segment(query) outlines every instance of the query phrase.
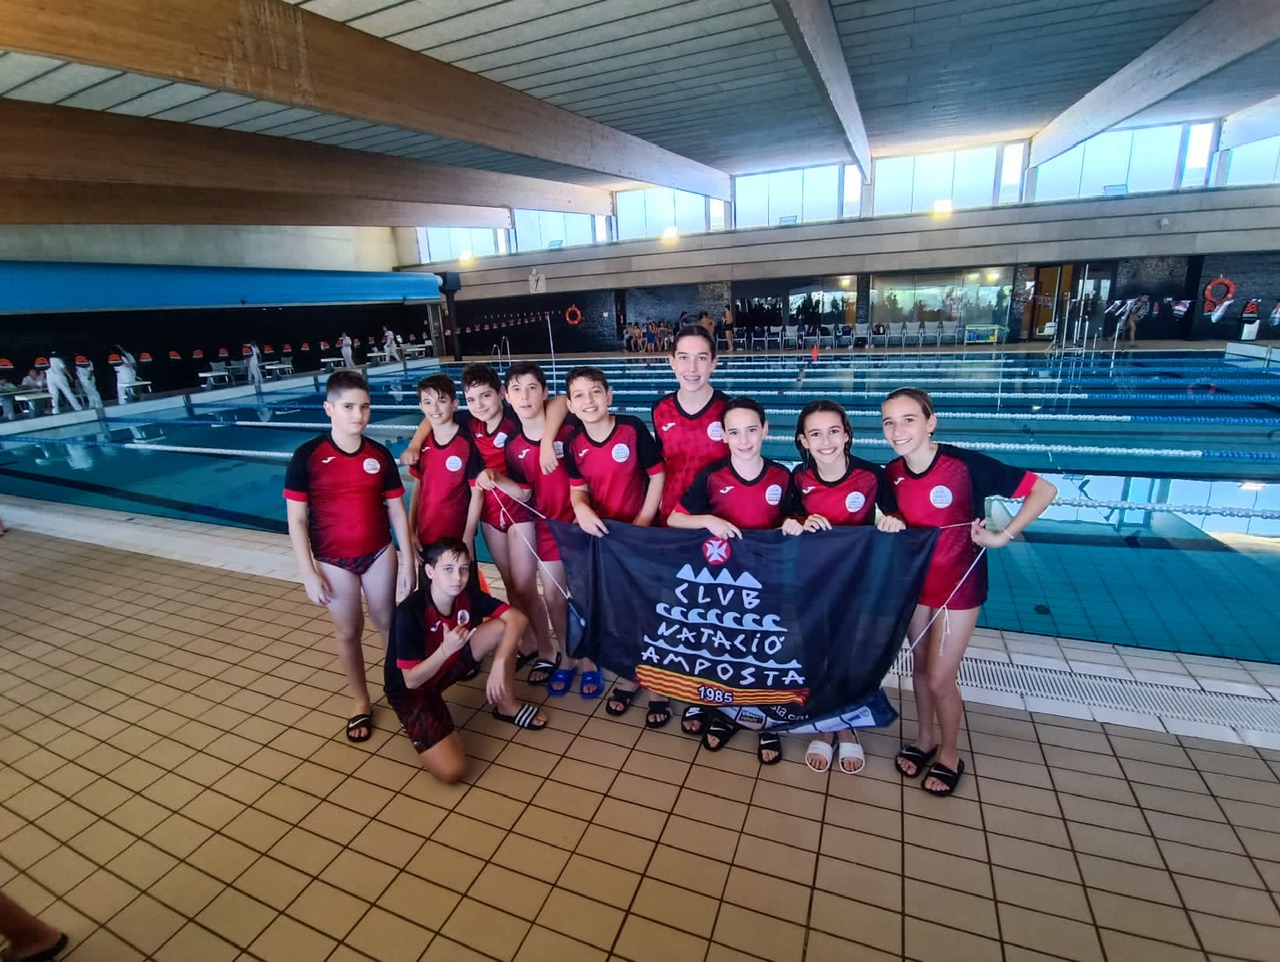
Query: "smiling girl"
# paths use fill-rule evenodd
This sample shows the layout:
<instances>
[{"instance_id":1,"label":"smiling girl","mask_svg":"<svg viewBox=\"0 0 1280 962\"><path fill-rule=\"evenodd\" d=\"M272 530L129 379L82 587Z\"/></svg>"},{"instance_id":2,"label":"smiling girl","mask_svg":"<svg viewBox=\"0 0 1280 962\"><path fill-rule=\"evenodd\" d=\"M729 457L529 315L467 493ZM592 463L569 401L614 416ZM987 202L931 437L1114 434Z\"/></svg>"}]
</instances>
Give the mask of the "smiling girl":
<instances>
[{"instance_id":1,"label":"smiling girl","mask_svg":"<svg viewBox=\"0 0 1280 962\"><path fill-rule=\"evenodd\" d=\"M898 510L891 483L879 466L851 455L852 431L846 412L840 404L827 399L819 399L806 404L797 421L795 444L804 460L793 470L792 481L803 520L785 523L782 530L793 533L793 525L806 532L828 530L838 526L876 525L881 531L896 532L905 529L905 523L895 515ZM838 736L840 770L847 774L859 774L865 763L865 754L853 729L843 729ZM806 763L813 771L824 772L829 769L833 753L833 745L825 737L812 740L806 752ZM882 514L878 522L876 515L877 506Z\"/></svg>"},{"instance_id":2,"label":"smiling girl","mask_svg":"<svg viewBox=\"0 0 1280 962\"><path fill-rule=\"evenodd\" d=\"M985 550L1005 548L1053 502L1058 490L1043 478L972 451L933 441L937 420L929 393L915 388L901 388L891 393L881 405L884 436L898 456L885 467L902 518L909 527L933 527L941 529L908 634L913 641L928 632L913 653L913 682L918 718L916 743L904 745L894 760L899 772L910 779L918 776L937 755L921 786L933 796L952 795L965 768L957 746L963 704L957 684L957 673L988 590ZM1016 514L998 531L987 527L985 501L991 495L1023 500ZM935 720L941 739L935 739Z\"/></svg>"}]
</instances>

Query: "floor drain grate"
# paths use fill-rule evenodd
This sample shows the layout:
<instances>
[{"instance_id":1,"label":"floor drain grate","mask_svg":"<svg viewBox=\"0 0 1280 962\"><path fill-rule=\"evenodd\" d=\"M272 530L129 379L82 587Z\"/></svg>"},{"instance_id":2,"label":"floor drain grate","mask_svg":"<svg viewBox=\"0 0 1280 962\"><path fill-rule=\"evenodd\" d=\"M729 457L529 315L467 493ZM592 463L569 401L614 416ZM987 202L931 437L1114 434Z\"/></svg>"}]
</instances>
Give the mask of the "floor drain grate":
<instances>
[{"instance_id":1,"label":"floor drain grate","mask_svg":"<svg viewBox=\"0 0 1280 962\"><path fill-rule=\"evenodd\" d=\"M959 682L963 686L1060 701L1090 708L1101 708L1175 718L1187 721L1265 732L1280 733L1280 701L1075 672L1069 670L1004 662L978 658L965 658L960 665ZM904 651L897 659L893 672L902 678L911 675L911 654Z\"/></svg>"}]
</instances>

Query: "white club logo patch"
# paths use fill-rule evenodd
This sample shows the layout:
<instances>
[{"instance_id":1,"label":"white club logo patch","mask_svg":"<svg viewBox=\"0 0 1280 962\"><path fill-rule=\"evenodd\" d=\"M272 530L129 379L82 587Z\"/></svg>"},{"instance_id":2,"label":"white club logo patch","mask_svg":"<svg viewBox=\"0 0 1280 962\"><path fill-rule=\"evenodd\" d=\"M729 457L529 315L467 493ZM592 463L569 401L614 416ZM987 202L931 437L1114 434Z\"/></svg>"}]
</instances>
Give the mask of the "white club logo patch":
<instances>
[{"instance_id":1,"label":"white club logo patch","mask_svg":"<svg viewBox=\"0 0 1280 962\"><path fill-rule=\"evenodd\" d=\"M950 506L953 502L953 492L947 487L943 485L937 485L930 490L929 497L930 503L936 508L943 509Z\"/></svg>"},{"instance_id":2,"label":"white club logo patch","mask_svg":"<svg viewBox=\"0 0 1280 962\"><path fill-rule=\"evenodd\" d=\"M775 484L769 486L765 492L765 500L770 505L778 505L782 498L783 490L780 485Z\"/></svg>"},{"instance_id":3,"label":"white club logo patch","mask_svg":"<svg viewBox=\"0 0 1280 962\"><path fill-rule=\"evenodd\" d=\"M628 445L620 442L614 445L611 451L611 455L614 461L618 463L623 463L627 461L630 456L631 452Z\"/></svg>"},{"instance_id":4,"label":"white club logo patch","mask_svg":"<svg viewBox=\"0 0 1280 962\"><path fill-rule=\"evenodd\" d=\"M370 475L375 475L379 473L381 469L381 465L378 459L371 457L367 457L362 464L363 470Z\"/></svg>"},{"instance_id":5,"label":"white club logo patch","mask_svg":"<svg viewBox=\"0 0 1280 962\"><path fill-rule=\"evenodd\" d=\"M554 452L557 459L563 459L565 455L564 449L564 445L562 441L554 441L553 444Z\"/></svg>"},{"instance_id":6,"label":"white club logo patch","mask_svg":"<svg viewBox=\"0 0 1280 962\"><path fill-rule=\"evenodd\" d=\"M854 491L847 496L845 503L846 510L852 514L858 512L865 506L866 502L865 496L862 492Z\"/></svg>"},{"instance_id":7,"label":"white club logo patch","mask_svg":"<svg viewBox=\"0 0 1280 962\"><path fill-rule=\"evenodd\" d=\"M457 472L461 470L463 466L463 462L461 458L455 455L452 455L446 458L445 465L446 469L451 472Z\"/></svg>"},{"instance_id":8,"label":"white club logo patch","mask_svg":"<svg viewBox=\"0 0 1280 962\"><path fill-rule=\"evenodd\" d=\"M722 441L724 437L723 425L721 421L714 421L707 427L707 434L710 439L714 441Z\"/></svg>"},{"instance_id":9,"label":"white club logo patch","mask_svg":"<svg viewBox=\"0 0 1280 962\"><path fill-rule=\"evenodd\" d=\"M494 438L493 442L495 447L499 448L503 448L508 440L508 436L506 432L499 432Z\"/></svg>"}]
</instances>

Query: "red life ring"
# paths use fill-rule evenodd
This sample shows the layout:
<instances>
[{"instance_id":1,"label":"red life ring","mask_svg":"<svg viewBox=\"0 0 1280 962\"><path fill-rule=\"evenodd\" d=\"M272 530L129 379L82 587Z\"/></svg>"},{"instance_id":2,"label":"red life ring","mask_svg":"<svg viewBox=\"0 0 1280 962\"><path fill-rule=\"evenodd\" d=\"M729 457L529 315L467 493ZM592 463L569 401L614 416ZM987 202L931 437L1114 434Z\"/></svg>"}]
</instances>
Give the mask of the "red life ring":
<instances>
[{"instance_id":1,"label":"red life ring","mask_svg":"<svg viewBox=\"0 0 1280 962\"><path fill-rule=\"evenodd\" d=\"M572 326L577 326L581 323L583 316L581 311L576 305L572 305L564 311L564 315L566 322Z\"/></svg>"},{"instance_id":2,"label":"red life ring","mask_svg":"<svg viewBox=\"0 0 1280 962\"><path fill-rule=\"evenodd\" d=\"M1233 299L1237 288L1233 281L1224 277L1220 277L1209 282L1204 289L1203 295L1206 307L1206 313L1210 312L1224 301ZM1219 288L1223 289L1221 293L1214 292Z\"/></svg>"}]
</instances>

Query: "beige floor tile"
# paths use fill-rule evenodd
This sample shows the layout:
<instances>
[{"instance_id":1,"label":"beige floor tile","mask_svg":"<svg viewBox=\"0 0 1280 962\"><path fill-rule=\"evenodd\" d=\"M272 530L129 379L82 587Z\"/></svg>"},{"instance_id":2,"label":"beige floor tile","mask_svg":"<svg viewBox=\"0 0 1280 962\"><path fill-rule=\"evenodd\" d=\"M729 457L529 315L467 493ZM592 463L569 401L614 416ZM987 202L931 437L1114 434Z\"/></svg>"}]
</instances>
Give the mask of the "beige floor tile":
<instances>
[{"instance_id":1,"label":"beige floor tile","mask_svg":"<svg viewBox=\"0 0 1280 962\"><path fill-rule=\"evenodd\" d=\"M588 824L585 820L564 815L534 806L526 809L513 827L513 831L570 850L576 848Z\"/></svg>"},{"instance_id":2,"label":"beige floor tile","mask_svg":"<svg viewBox=\"0 0 1280 962\"><path fill-rule=\"evenodd\" d=\"M451 813L440 825L433 834L432 839L482 859L488 859L496 850L506 833L501 829L456 813ZM550 818L552 813L543 813ZM535 832L528 833L536 836Z\"/></svg>"},{"instance_id":3,"label":"beige floor tile","mask_svg":"<svg viewBox=\"0 0 1280 962\"><path fill-rule=\"evenodd\" d=\"M671 815L659 839L665 844L692 853L725 862L731 862L738 845L739 833L723 828L719 828L678 816Z\"/></svg>"},{"instance_id":4,"label":"beige floor tile","mask_svg":"<svg viewBox=\"0 0 1280 962\"><path fill-rule=\"evenodd\" d=\"M638 874L575 853L569 860L556 883L559 887L623 909L629 905L641 878Z\"/></svg>"},{"instance_id":5,"label":"beige floor tile","mask_svg":"<svg viewBox=\"0 0 1280 962\"><path fill-rule=\"evenodd\" d=\"M994 903L985 898L921 881L907 879L904 888L905 911L910 916L990 938L999 939L999 931Z\"/></svg>"},{"instance_id":6,"label":"beige floor tile","mask_svg":"<svg viewBox=\"0 0 1280 962\"><path fill-rule=\"evenodd\" d=\"M74 944L69 954L62 957L69 962L99 962L99 960L110 960L110 962L141 962L148 957L125 942L106 929L97 929L85 939Z\"/></svg>"},{"instance_id":7,"label":"beige floor tile","mask_svg":"<svg viewBox=\"0 0 1280 962\"><path fill-rule=\"evenodd\" d=\"M500 959L508 960L513 958L530 927L529 922L508 913L497 910L480 902L467 898L462 900L441 930L441 934ZM359 944L352 939L359 949Z\"/></svg>"},{"instance_id":8,"label":"beige floor tile","mask_svg":"<svg viewBox=\"0 0 1280 962\"><path fill-rule=\"evenodd\" d=\"M657 957L691 959L704 957L708 947L708 941L632 914L627 918L613 951L616 956L636 962Z\"/></svg>"},{"instance_id":9,"label":"beige floor tile","mask_svg":"<svg viewBox=\"0 0 1280 962\"><path fill-rule=\"evenodd\" d=\"M368 910L370 904L321 881L312 881L286 910L287 914L337 939L343 939Z\"/></svg>"},{"instance_id":10,"label":"beige floor tile","mask_svg":"<svg viewBox=\"0 0 1280 962\"><path fill-rule=\"evenodd\" d=\"M562 935L549 929L536 925L531 928L515 958L515 962L541 962L552 959L562 962L604 962L608 954L602 950Z\"/></svg>"},{"instance_id":11,"label":"beige floor tile","mask_svg":"<svg viewBox=\"0 0 1280 962\"><path fill-rule=\"evenodd\" d=\"M1164 864L1155 840L1146 836L1068 821L1068 829L1073 847L1078 854L1096 855L1160 869Z\"/></svg>"},{"instance_id":12,"label":"beige floor tile","mask_svg":"<svg viewBox=\"0 0 1280 962\"><path fill-rule=\"evenodd\" d=\"M1002 937L1008 942L1081 962L1102 962L1102 953L1096 930L1090 925L1002 903L998 908Z\"/></svg>"},{"instance_id":13,"label":"beige floor tile","mask_svg":"<svg viewBox=\"0 0 1280 962\"><path fill-rule=\"evenodd\" d=\"M230 962L240 956L240 950L234 945L194 923L188 922L155 953L156 962Z\"/></svg>"},{"instance_id":14,"label":"beige floor tile","mask_svg":"<svg viewBox=\"0 0 1280 962\"><path fill-rule=\"evenodd\" d=\"M145 841L140 840L135 842L106 864L108 869L140 888L145 889L156 882L177 864L177 860Z\"/></svg>"},{"instance_id":15,"label":"beige floor tile","mask_svg":"<svg viewBox=\"0 0 1280 962\"><path fill-rule=\"evenodd\" d=\"M448 811L436 805L402 795L398 795L377 813L377 822L390 825L401 831L412 833L423 838L430 837L436 830L448 815Z\"/></svg>"},{"instance_id":16,"label":"beige floor tile","mask_svg":"<svg viewBox=\"0 0 1280 962\"><path fill-rule=\"evenodd\" d=\"M1080 870L1084 881L1089 887L1170 905L1181 904L1171 876L1163 867L1155 868L1084 854L1078 855Z\"/></svg>"},{"instance_id":17,"label":"beige floor tile","mask_svg":"<svg viewBox=\"0 0 1280 962\"><path fill-rule=\"evenodd\" d=\"M658 844L646 872L647 877L660 878L678 886L717 898L721 897L730 869L729 865L666 845Z\"/></svg>"},{"instance_id":18,"label":"beige floor tile","mask_svg":"<svg viewBox=\"0 0 1280 962\"><path fill-rule=\"evenodd\" d=\"M338 853L341 849L339 845L301 828L295 828L286 833L270 850L270 854L277 859L309 875L317 875Z\"/></svg>"},{"instance_id":19,"label":"beige floor tile","mask_svg":"<svg viewBox=\"0 0 1280 962\"><path fill-rule=\"evenodd\" d=\"M551 885L523 875L497 865L487 865L468 891L468 897L530 921L536 919L551 889Z\"/></svg>"},{"instance_id":20,"label":"beige floor tile","mask_svg":"<svg viewBox=\"0 0 1280 962\"><path fill-rule=\"evenodd\" d=\"M533 805L590 822L604 799L602 794L583 788L554 781L544 781L536 792L532 800Z\"/></svg>"},{"instance_id":21,"label":"beige floor tile","mask_svg":"<svg viewBox=\"0 0 1280 962\"><path fill-rule=\"evenodd\" d=\"M1089 904L1084 887L1039 875L1012 870L995 864L992 871L996 897L999 901L1038 911L1059 915L1085 922L1092 922Z\"/></svg>"},{"instance_id":22,"label":"beige floor tile","mask_svg":"<svg viewBox=\"0 0 1280 962\"><path fill-rule=\"evenodd\" d=\"M225 888L225 883L185 864L178 864L148 889L149 894L185 916L194 917Z\"/></svg>"},{"instance_id":23,"label":"beige floor tile","mask_svg":"<svg viewBox=\"0 0 1280 962\"><path fill-rule=\"evenodd\" d=\"M1193 948L1198 945L1186 912L1181 908L1137 899L1117 894L1095 890L1090 892L1090 902L1096 923L1100 928L1108 928L1142 937L1167 941Z\"/></svg>"},{"instance_id":24,"label":"beige floor tile","mask_svg":"<svg viewBox=\"0 0 1280 962\"><path fill-rule=\"evenodd\" d=\"M426 841L406 867L408 871L459 893L465 893L484 866L483 860L435 841Z\"/></svg>"},{"instance_id":25,"label":"beige floor tile","mask_svg":"<svg viewBox=\"0 0 1280 962\"><path fill-rule=\"evenodd\" d=\"M1244 856L1212 851L1206 849L1161 840L1158 844L1170 870L1175 873L1213 880L1229 884L1258 888L1264 887L1262 881L1251 861Z\"/></svg>"},{"instance_id":26,"label":"beige floor tile","mask_svg":"<svg viewBox=\"0 0 1280 962\"><path fill-rule=\"evenodd\" d=\"M742 833L796 849L813 852L817 850L820 844L821 828L820 823L807 819L767 809L754 807L749 811Z\"/></svg>"},{"instance_id":27,"label":"beige floor tile","mask_svg":"<svg viewBox=\"0 0 1280 962\"><path fill-rule=\"evenodd\" d=\"M606 797L602 802L594 818L594 824L600 825L655 841L661 838L668 819L667 813Z\"/></svg>"},{"instance_id":28,"label":"beige floor tile","mask_svg":"<svg viewBox=\"0 0 1280 962\"><path fill-rule=\"evenodd\" d=\"M219 830L246 808L244 804L212 790L206 790L183 807L181 814L215 831Z\"/></svg>"},{"instance_id":29,"label":"beige floor tile","mask_svg":"<svg viewBox=\"0 0 1280 962\"><path fill-rule=\"evenodd\" d=\"M901 841L857 831L848 830L829 825L824 827L820 847L820 854L858 863L886 871L901 873L903 864L903 846Z\"/></svg>"},{"instance_id":30,"label":"beige floor tile","mask_svg":"<svg viewBox=\"0 0 1280 962\"><path fill-rule=\"evenodd\" d=\"M993 940L943 927L927 920L909 917L904 921L906 951L909 957L924 962L997 962L1002 959L1000 943Z\"/></svg>"},{"instance_id":31,"label":"beige floor tile","mask_svg":"<svg viewBox=\"0 0 1280 962\"><path fill-rule=\"evenodd\" d=\"M803 957L805 938L805 926L726 903L721 906L714 934L716 941L733 948L777 962L800 961Z\"/></svg>"},{"instance_id":32,"label":"beige floor tile","mask_svg":"<svg viewBox=\"0 0 1280 962\"><path fill-rule=\"evenodd\" d=\"M146 834L148 841L177 858L186 858L214 834L211 830L180 815L174 814Z\"/></svg>"},{"instance_id":33,"label":"beige floor tile","mask_svg":"<svg viewBox=\"0 0 1280 962\"><path fill-rule=\"evenodd\" d=\"M808 885L771 878L766 885L762 885L758 873L735 866L731 871L723 895L724 901L758 913L766 917L773 916L802 926L807 923L812 888Z\"/></svg>"},{"instance_id":34,"label":"beige floor tile","mask_svg":"<svg viewBox=\"0 0 1280 962\"><path fill-rule=\"evenodd\" d=\"M903 952L903 921L900 914L822 891L815 891L812 899L809 926L813 929L894 954Z\"/></svg>"},{"instance_id":35,"label":"beige floor tile","mask_svg":"<svg viewBox=\"0 0 1280 962\"><path fill-rule=\"evenodd\" d=\"M619 910L568 891L556 888L551 891L537 919L538 924L586 943L604 949L611 948L622 924L625 913Z\"/></svg>"},{"instance_id":36,"label":"beige floor tile","mask_svg":"<svg viewBox=\"0 0 1280 962\"><path fill-rule=\"evenodd\" d=\"M1210 849L1243 854L1244 850L1235 830L1226 823L1186 817L1151 811L1145 813L1154 837Z\"/></svg>"},{"instance_id":37,"label":"beige floor tile","mask_svg":"<svg viewBox=\"0 0 1280 962\"><path fill-rule=\"evenodd\" d=\"M309 883L311 879L302 873L267 856L262 856L234 881L235 887L274 908L278 911L287 907Z\"/></svg>"},{"instance_id":38,"label":"beige floor tile","mask_svg":"<svg viewBox=\"0 0 1280 962\"><path fill-rule=\"evenodd\" d=\"M186 919L144 893L109 921L108 927L113 933L148 955L153 953L187 923Z\"/></svg>"},{"instance_id":39,"label":"beige floor tile","mask_svg":"<svg viewBox=\"0 0 1280 962\"><path fill-rule=\"evenodd\" d=\"M836 894L857 893L860 900L899 913L902 907L902 881L899 875L825 856L819 856L815 885L817 889Z\"/></svg>"},{"instance_id":40,"label":"beige floor tile","mask_svg":"<svg viewBox=\"0 0 1280 962\"><path fill-rule=\"evenodd\" d=\"M1166 942L1149 939L1108 929L1102 929L1099 933L1108 958L1133 962L1202 962L1206 957L1204 953L1198 949L1190 949L1176 946Z\"/></svg>"},{"instance_id":41,"label":"beige floor tile","mask_svg":"<svg viewBox=\"0 0 1280 962\"><path fill-rule=\"evenodd\" d=\"M69 848L60 847L26 869L27 874L55 894L62 895L70 890L93 874L98 866Z\"/></svg>"},{"instance_id":42,"label":"beige floor tile","mask_svg":"<svg viewBox=\"0 0 1280 962\"><path fill-rule=\"evenodd\" d=\"M421 962L489 962L490 958L444 936L436 935L421 958ZM355 956L353 952L353 959L365 960L366 956L361 955ZM334 962L333 956L330 962Z\"/></svg>"},{"instance_id":43,"label":"beige floor tile","mask_svg":"<svg viewBox=\"0 0 1280 962\"><path fill-rule=\"evenodd\" d=\"M231 888L223 890L195 919L203 925L224 938L246 949L276 916L279 912Z\"/></svg>"},{"instance_id":44,"label":"beige floor tile","mask_svg":"<svg viewBox=\"0 0 1280 962\"><path fill-rule=\"evenodd\" d=\"M1192 911L1191 918L1206 951L1232 957L1266 962L1275 957L1276 928L1211 916Z\"/></svg>"},{"instance_id":45,"label":"beige floor tile","mask_svg":"<svg viewBox=\"0 0 1280 962\"><path fill-rule=\"evenodd\" d=\"M98 870L67 893L64 900L97 923L105 923L138 896L140 890L104 870Z\"/></svg>"},{"instance_id":46,"label":"beige floor tile","mask_svg":"<svg viewBox=\"0 0 1280 962\"><path fill-rule=\"evenodd\" d=\"M379 907L434 931L440 928L461 899L460 895L445 888L407 873L400 873L378 900Z\"/></svg>"},{"instance_id":47,"label":"beige floor tile","mask_svg":"<svg viewBox=\"0 0 1280 962\"><path fill-rule=\"evenodd\" d=\"M1174 877L1185 904L1189 910L1238 920L1276 926L1280 926L1280 916L1273 901L1265 891L1182 875Z\"/></svg>"},{"instance_id":48,"label":"beige floor tile","mask_svg":"<svg viewBox=\"0 0 1280 962\"><path fill-rule=\"evenodd\" d=\"M805 958L805 962L847 962L851 959L857 959L861 962L895 962L902 957L885 953L814 930L809 930Z\"/></svg>"},{"instance_id":49,"label":"beige floor tile","mask_svg":"<svg viewBox=\"0 0 1280 962\"><path fill-rule=\"evenodd\" d=\"M320 879L357 897L376 904L379 896L397 873L396 869L382 862L348 849L340 852L319 875Z\"/></svg>"},{"instance_id":50,"label":"beige floor tile","mask_svg":"<svg viewBox=\"0 0 1280 962\"><path fill-rule=\"evenodd\" d=\"M308 959L321 959L329 957L336 944L333 940L295 921L287 916L278 916L249 947L254 955L266 962L297 962Z\"/></svg>"},{"instance_id":51,"label":"beige floor tile","mask_svg":"<svg viewBox=\"0 0 1280 962\"><path fill-rule=\"evenodd\" d=\"M710 897L651 878L646 878L642 882L630 907L631 912L671 927L705 938L710 936L714 927L719 904Z\"/></svg>"}]
</instances>

